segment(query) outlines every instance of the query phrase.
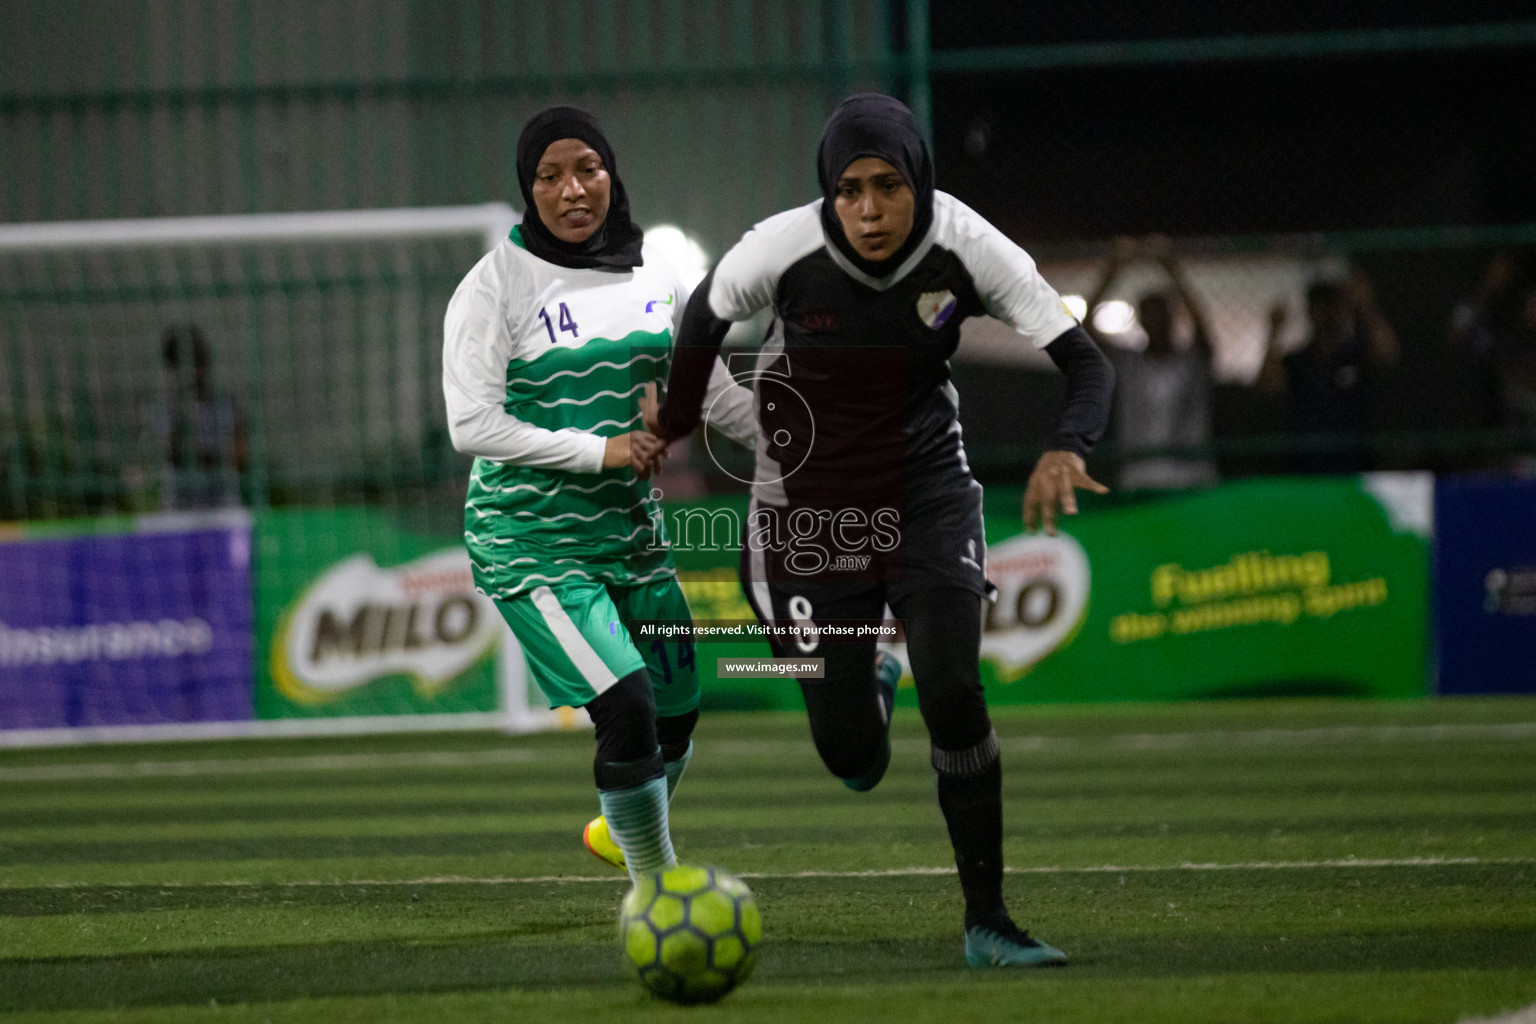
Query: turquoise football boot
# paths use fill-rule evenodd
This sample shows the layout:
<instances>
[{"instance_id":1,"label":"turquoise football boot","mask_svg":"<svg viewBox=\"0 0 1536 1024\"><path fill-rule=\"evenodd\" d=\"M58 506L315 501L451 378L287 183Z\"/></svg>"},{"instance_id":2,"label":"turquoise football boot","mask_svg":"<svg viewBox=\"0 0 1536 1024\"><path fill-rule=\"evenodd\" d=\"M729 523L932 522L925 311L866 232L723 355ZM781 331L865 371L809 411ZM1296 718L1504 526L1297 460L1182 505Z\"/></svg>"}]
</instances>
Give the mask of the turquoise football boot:
<instances>
[{"instance_id":1,"label":"turquoise football boot","mask_svg":"<svg viewBox=\"0 0 1536 1024\"><path fill-rule=\"evenodd\" d=\"M965 935L965 952L968 966L974 968L1052 966L1065 964L1068 958L1064 952L1030 936L1028 932L1020 929L1005 915L999 915L967 929Z\"/></svg>"}]
</instances>

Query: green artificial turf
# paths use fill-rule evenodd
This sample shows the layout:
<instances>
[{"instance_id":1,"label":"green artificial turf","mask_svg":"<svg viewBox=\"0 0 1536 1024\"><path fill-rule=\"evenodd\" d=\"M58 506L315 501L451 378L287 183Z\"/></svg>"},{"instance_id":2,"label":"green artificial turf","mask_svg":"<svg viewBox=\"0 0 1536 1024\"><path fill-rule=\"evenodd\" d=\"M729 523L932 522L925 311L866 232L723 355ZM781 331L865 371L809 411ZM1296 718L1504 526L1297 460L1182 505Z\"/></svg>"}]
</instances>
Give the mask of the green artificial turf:
<instances>
[{"instance_id":1,"label":"green artificial turf","mask_svg":"<svg viewBox=\"0 0 1536 1024\"><path fill-rule=\"evenodd\" d=\"M852 794L824 773L798 714L713 714L700 723L695 760L673 806L674 837L683 860L716 863L749 877L764 916L766 938L755 977L717 1006L687 1009L653 1001L620 970L614 924L625 881L580 848L579 829L595 811L589 734L455 734L0 751L0 1012L7 1020L177 1022L836 1021L1282 1022L1450 1022L1536 1004L1536 700L1492 699L1412 702L1289 701L1000 709L994 715L1004 753L1009 901L1019 921L1073 957L1065 969L976 973L963 966L959 897L920 722L912 710L897 713L892 770L874 793Z\"/></svg>"}]
</instances>

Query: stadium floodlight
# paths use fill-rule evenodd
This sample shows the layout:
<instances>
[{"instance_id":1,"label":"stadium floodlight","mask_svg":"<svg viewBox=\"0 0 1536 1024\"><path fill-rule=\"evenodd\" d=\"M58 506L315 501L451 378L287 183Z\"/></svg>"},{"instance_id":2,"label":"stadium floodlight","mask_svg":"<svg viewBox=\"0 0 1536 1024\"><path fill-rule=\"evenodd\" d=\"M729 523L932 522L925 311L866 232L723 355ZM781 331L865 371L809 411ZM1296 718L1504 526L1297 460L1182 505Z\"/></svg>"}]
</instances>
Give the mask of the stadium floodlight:
<instances>
[{"instance_id":1,"label":"stadium floodlight","mask_svg":"<svg viewBox=\"0 0 1536 1024\"><path fill-rule=\"evenodd\" d=\"M1101 304L1094 313L1093 322L1094 328L1103 334L1120 334L1129 330L1136 321L1136 312L1134 306L1123 300L1110 300Z\"/></svg>"},{"instance_id":2,"label":"stadium floodlight","mask_svg":"<svg viewBox=\"0 0 1536 1024\"><path fill-rule=\"evenodd\" d=\"M684 285L691 290L701 281L708 271L709 263L707 252L699 242L680 228L669 224L663 224L645 230L646 245L658 251L663 261L675 268Z\"/></svg>"},{"instance_id":3,"label":"stadium floodlight","mask_svg":"<svg viewBox=\"0 0 1536 1024\"><path fill-rule=\"evenodd\" d=\"M468 559L459 540L465 468L445 443L441 382L442 317L458 280L520 219L509 205L0 225L0 520L20 521L18 553L38 538L100 538L128 569L96 572L88 587L116 602L110 615L92 601L54 602L14 578L0 583L0 674L72 674L69 722L52 721L33 701L0 720L0 746L127 740L483 728L530 731L581 720L552 712L529 682L520 650L488 600L469 591ZM137 548L179 551L166 535L229 532L249 563L243 669L257 691L239 715L229 702L188 715L177 702L188 690L171 660L129 669L129 660L184 654L177 645L117 643L162 621L138 608L183 606L173 593L197 591L196 570L159 565L151 577ZM207 478L225 470L228 487L184 487L175 453L202 421L241 425L238 457L229 430L215 430ZM54 556L40 550L16 562L43 578ZM459 697L449 677L466 664L479 682ZM189 605L176 613L177 636L204 621ZM202 401L207 416L172 413L178 401ZM217 622L198 645L197 655L220 647ZM414 650L421 642L464 645L466 651ZM193 334L192 360L175 355ZM347 589L348 572L367 585Z\"/></svg>"}]
</instances>

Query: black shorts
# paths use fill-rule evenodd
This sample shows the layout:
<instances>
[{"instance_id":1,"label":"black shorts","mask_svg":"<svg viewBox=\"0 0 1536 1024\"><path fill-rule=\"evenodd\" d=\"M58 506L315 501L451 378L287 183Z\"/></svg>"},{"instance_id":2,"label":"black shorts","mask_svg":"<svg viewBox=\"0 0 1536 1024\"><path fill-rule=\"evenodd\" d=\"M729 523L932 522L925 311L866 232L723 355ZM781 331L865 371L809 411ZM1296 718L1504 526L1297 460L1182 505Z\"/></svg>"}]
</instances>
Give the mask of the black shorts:
<instances>
[{"instance_id":1,"label":"black shorts","mask_svg":"<svg viewBox=\"0 0 1536 1024\"><path fill-rule=\"evenodd\" d=\"M752 501L741 559L741 583L759 619L780 623L881 621L887 607L898 608L909 594L922 590L957 587L989 600L995 591L986 578L981 486L972 481L966 486L910 503L905 510L844 508L833 510L770 506ZM781 655L811 654L803 642L775 646Z\"/></svg>"}]
</instances>

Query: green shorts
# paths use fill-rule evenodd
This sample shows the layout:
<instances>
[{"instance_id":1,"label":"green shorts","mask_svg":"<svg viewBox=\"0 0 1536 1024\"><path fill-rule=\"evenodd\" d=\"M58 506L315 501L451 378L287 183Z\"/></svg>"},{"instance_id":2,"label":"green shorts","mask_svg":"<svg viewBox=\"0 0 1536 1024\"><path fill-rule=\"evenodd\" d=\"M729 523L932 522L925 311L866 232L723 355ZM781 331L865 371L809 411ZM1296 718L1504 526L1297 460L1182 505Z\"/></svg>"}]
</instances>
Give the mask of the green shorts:
<instances>
[{"instance_id":1,"label":"green shorts","mask_svg":"<svg viewBox=\"0 0 1536 1024\"><path fill-rule=\"evenodd\" d=\"M522 647L532 676L552 706L584 706L622 678L643 667L650 675L659 717L681 715L698 707L699 691L693 644L688 640L641 640L638 647L626 624L650 621L690 621L691 613L676 579L669 578L625 587L596 581L563 582L539 587L495 602Z\"/></svg>"}]
</instances>

